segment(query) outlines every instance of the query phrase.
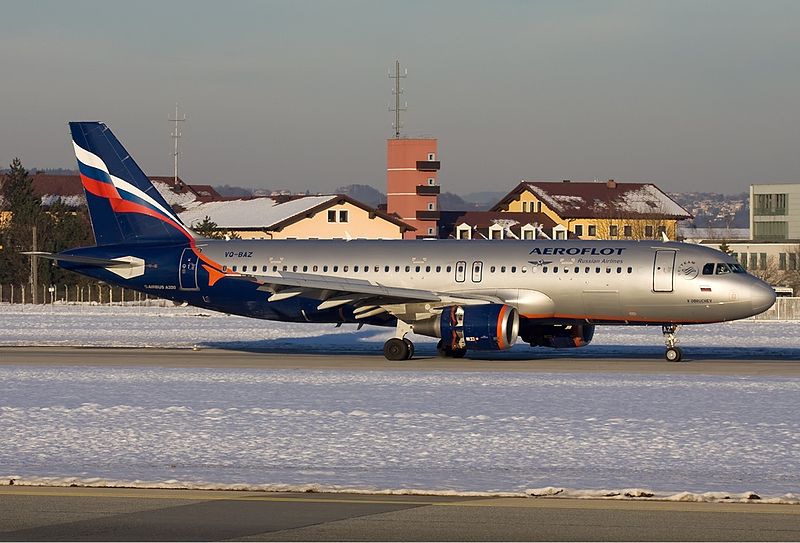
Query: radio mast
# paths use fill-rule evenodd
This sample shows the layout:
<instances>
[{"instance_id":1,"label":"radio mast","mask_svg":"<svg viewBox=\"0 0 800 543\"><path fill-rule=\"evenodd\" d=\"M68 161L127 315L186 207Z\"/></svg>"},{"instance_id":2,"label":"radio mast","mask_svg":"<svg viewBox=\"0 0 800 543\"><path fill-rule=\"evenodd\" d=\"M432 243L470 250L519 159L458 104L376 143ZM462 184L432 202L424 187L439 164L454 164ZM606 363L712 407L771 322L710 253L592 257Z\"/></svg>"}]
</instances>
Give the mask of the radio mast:
<instances>
[{"instance_id":1,"label":"radio mast","mask_svg":"<svg viewBox=\"0 0 800 543\"><path fill-rule=\"evenodd\" d=\"M182 135L179 128L179 123L187 121L185 113L182 118L179 116L178 109L178 105L176 102L175 111L175 117L167 120L175 123L174 131L171 135L174 141L174 150L173 154L174 162L174 185L177 189L178 179L178 169L179 141Z\"/></svg>"},{"instance_id":2,"label":"radio mast","mask_svg":"<svg viewBox=\"0 0 800 543\"><path fill-rule=\"evenodd\" d=\"M394 76L389 72L389 79L395 79L395 87L392 91L395 97L395 105L393 109L390 105L389 107L389 111L395 111L395 122L393 126L395 129L395 138L400 138L400 129L402 125L400 119L400 111L407 111L407 102L404 103L403 107L400 106L400 96L403 92L400 86L400 79L407 78L407 68L402 75L400 72L400 64L398 59L396 62L396 70Z\"/></svg>"}]
</instances>

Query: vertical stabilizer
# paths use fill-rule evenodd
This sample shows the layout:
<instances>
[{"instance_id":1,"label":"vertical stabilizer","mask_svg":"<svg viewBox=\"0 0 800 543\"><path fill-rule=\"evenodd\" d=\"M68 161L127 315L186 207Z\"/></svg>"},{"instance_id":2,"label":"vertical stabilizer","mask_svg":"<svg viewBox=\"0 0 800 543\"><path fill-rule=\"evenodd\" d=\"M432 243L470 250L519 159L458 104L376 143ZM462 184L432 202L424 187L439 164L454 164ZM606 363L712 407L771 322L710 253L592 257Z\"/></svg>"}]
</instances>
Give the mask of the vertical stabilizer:
<instances>
[{"instance_id":1,"label":"vertical stabilizer","mask_svg":"<svg viewBox=\"0 0 800 543\"><path fill-rule=\"evenodd\" d=\"M85 193L97 245L144 243L185 243L192 239L192 235L169 205L106 125L99 122L69 122L70 129L81 178Z\"/></svg>"}]
</instances>

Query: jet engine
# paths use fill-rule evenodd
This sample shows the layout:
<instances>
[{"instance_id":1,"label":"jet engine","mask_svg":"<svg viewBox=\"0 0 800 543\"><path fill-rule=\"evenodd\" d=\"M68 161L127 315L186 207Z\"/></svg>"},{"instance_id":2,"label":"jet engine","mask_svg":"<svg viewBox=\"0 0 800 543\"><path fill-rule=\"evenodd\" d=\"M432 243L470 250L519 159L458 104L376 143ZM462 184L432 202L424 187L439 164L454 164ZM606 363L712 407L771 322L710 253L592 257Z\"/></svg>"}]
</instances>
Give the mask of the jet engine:
<instances>
[{"instance_id":1,"label":"jet engine","mask_svg":"<svg viewBox=\"0 0 800 543\"><path fill-rule=\"evenodd\" d=\"M496 350L509 349L515 342L519 333L519 316L516 308L503 304L488 304L471 306L446 306L439 316L413 324L414 333L441 338L444 344L453 349Z\"/></svg>"},{"instance_id":2,"label":"jet engine","mask_svg":"<svg viewBox=\"0 0 800 543\"><path fill-rule=\"evenodd\" d=\"M587 324L558 325L546 324L532 324L526 321L522 322L520 337L532 346L542 346L559 349L574 348L586 346L590 343L594 335L595 325Z\"/></svg>"}]
</instances>

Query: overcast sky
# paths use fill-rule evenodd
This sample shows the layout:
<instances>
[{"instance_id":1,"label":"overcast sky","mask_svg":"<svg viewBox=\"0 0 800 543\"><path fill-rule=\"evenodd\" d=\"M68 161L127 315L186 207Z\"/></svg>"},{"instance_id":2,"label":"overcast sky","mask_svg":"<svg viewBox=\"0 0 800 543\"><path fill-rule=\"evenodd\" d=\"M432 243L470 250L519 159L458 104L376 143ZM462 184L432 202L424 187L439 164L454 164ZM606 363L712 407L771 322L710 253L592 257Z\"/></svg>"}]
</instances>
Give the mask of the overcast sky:
<instances>
[{"instance_id":1,"label":"overcast sky","mask_svg":"<svg viewBox=\"0 0 800 543\"><path fill-rule=\"evenodd\" d=\"M172 175L171 117L177 100L189 119L182 127L181 176L190 183L228 184L273 189L331 191L344 184L364 183L385 191L385 140L393 136L389 71L397 58L409 73L402 85L409 110L403 115L403 135L438 137L443 190L459 193L510 190L520 179L648 181L670 191L743 192L750 183L800 182L800 2L792 1L504 1L321 1L315 2L75 1L8 1L0 3L4 23L0 38L0 165L19 155L26 167L75 167L66 123L70 120L104 120L150 175Z\"/></svg>"}]
</instances>

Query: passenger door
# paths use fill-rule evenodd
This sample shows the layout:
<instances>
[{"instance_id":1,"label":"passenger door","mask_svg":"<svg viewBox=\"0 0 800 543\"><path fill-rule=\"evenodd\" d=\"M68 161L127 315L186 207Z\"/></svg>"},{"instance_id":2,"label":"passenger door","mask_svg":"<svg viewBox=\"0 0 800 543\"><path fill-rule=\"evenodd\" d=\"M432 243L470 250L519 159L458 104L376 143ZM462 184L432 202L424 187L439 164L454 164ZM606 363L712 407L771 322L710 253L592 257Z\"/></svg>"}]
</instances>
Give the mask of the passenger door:
<instances>
[{"instance_id":1,"label":"passenger door","mask_svg":"<svg viewBox=\"0 0 800 543\"><path fill-rule=\"evenodd\" d=\"M197 270L198 256L192 248L185 248L181 254L179 270L179 286L180 290L199 290L197 283Z\"/></svg>"},{"instance_id":2,"label":"passenger door","mask_svg":"<svg viewBox=\"0 0 800 543\"><path fill-rule=\"evenodd\" d=\"M653 292L673 292L673 275L674 263L676 255L676 251L672 250L657 250L655 255L653 271Z\"/></svg>"}]
</instances>

